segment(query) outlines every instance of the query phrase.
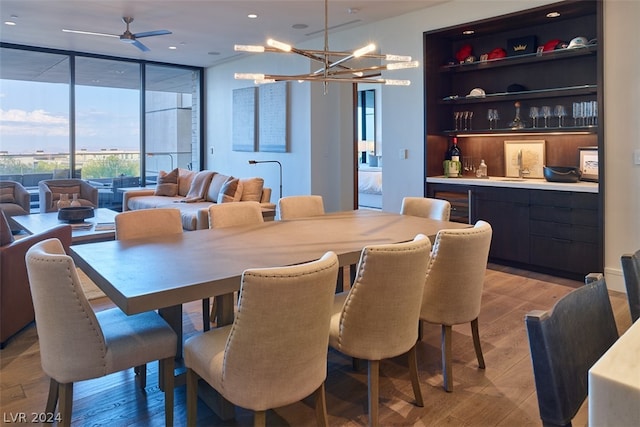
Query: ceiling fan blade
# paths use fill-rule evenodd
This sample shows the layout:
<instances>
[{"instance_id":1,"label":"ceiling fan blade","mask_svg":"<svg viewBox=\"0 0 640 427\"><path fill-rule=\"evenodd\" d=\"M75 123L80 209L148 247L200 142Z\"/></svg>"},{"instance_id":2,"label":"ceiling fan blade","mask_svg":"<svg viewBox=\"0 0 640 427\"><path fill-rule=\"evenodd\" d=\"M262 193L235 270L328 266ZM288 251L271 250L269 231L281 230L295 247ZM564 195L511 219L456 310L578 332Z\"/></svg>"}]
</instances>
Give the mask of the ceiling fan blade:
<instances>
[{"instance_id":1,"label":"ceiling fan blade","mask_svg":"<svg viewBox=\"0 0 640 427\"><path fill-rule=\"evenodd\" d=\"M135 37L138 38L153 36L172 34L172 32L167 30L154 30L156 31L152 31L137 33L134 34Z\"/></svg>"},{"instance_id":2,"label":"ceiling fan blade","mask_svg":"<svg viewBox=\"0 0 640 427\"><path fill-rule=\"evenodd\" d=\"M101 36L112 37L119 37L119 35L110 34L104 33L93 32L77 30L66 29L62 29L63 32L80 34L89 35Z\"/></svg>"},{"instance_id":3,"label":"ceiling fan blade","mask_svg":"<svg viewBox=\"0 0 640 427\"><path fill-rule=\"evenodd\" d=\"M144 52L148 52L150 49L140 42L136 40L135 40L130 43L139 49Z\"/></svg>"}]
</instances>

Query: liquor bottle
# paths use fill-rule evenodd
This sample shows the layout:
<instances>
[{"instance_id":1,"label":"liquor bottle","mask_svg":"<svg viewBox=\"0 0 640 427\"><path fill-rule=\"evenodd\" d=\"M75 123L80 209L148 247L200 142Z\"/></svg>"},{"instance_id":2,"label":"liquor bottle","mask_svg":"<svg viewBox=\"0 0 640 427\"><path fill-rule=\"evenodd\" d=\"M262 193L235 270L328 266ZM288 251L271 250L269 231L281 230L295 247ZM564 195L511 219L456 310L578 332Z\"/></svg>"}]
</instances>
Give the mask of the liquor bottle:
<instances>
[{"instance_id":1,"label":"liquor bottle","mask_svg":"<svg viewBox=\"0 0 640 427\"><path fill-rule=\"evenodd\" d=\"M452 145L449 149L448 154L447 153L448 160L456 161L457 162L461 161L462 156L461 151L457 144L457 137L454 137L453 140Z\"/></svg>"},{"instance_id":2,"label":"liquor bottle","mask_svg":"<svg viewBox=\"0 0 640 427\"><path fill-rule=\"evenodd\" d=\"M459 177L462 171L460 158L461 159L462 155L461 151L457 144L457 137L454 137L451 146L445 154L445 160L443 164L446 177Z\"/></svg>"}]
</instances>

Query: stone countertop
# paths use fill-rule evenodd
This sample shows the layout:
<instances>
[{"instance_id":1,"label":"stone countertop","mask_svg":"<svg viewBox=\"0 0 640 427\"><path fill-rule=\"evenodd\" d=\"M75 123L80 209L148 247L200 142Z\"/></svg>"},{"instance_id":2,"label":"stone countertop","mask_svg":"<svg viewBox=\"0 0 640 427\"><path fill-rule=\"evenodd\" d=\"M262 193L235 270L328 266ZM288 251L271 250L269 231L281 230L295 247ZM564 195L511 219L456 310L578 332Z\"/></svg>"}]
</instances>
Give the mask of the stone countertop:
<instances>
[{"instance_id":1,"label":"stone countertop","mask_svg":"<svg viewBox=\"0 0 640 427\"><path fill-rule=\"evenodd\" d=\"M527 179L503 177L475 178L471 177L453 178L447 178L443 176L433 176L425 178L427 183L435 183L461 185L486 186L509 188L515 188L535 190L545 190L562 191L579 192L598 193L600 185L596 182L589 182L581 181L574 183L549 182L544 179Z\"/></svg>"}]
</instances>

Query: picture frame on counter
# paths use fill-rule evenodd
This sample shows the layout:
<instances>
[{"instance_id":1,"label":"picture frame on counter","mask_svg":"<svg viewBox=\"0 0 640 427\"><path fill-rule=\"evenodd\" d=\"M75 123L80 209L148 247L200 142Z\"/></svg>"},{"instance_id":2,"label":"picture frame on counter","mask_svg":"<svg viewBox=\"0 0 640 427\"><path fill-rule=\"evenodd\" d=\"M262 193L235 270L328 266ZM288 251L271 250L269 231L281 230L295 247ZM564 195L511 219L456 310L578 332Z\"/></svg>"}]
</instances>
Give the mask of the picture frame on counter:
<instances>
[{"instance_id":1,"label":"picture frame on counter","mask_svg":"<svg viewBox=\"0 0 640 427\"><path fill-rule=\"evenodd\" d=\"M598 167L598 147L594 146L588 147L579 147L579 166L581 174L581 180L583 181L598 182L599 178Z\"/></svg>"},{"instance_id":2,"label":"picture frame on counter","mask_svg":"<svg viewBox=\"0 0 640 427\"><path fill-rule=\"evenodd\" d=\"M545 164L545 150L546 140L504 140L505 177L521 177L519 172L520 168L519 159L522 159L523 178L544 178L543 167Z\"/></svg>"}]
</instances>

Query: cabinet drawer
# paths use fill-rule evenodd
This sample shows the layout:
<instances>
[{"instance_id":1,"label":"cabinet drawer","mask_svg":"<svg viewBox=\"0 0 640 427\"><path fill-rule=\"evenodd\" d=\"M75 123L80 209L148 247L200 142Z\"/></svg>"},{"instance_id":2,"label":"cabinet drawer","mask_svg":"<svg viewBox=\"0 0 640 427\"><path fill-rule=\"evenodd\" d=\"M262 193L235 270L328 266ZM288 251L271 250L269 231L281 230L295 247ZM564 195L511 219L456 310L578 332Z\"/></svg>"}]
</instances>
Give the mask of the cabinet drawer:
<instances>
[{"instance_id":1,"label":"cabinet drawer","mask_svg":"<svg viewBox=\"0 0 640 427\"><path fill-rule=\"evenodd\" d=\"M532 191L530 196L531 204L534 205L546 206L563 207L580 209L597 210L598 197L597 194L587 193L576 193L560 191Z\"/></svg>"},{"instance_id":2,"label":"cabinet drawer","mask_svg":"<svg viewBox=\"0 0 640 427\"><path fill-rule=\"evenodd\" d=\"M593 243L597 243L598 235L596 227L583 226L545 221L531 220L530 223L530 234L543 237L559 239L578 242Z\"/></svg>"},{"instance_id":3,"label":"cabinet drawer","mask_svg":"<svg viewBox=\"0 0 640 427\"><path fill-rule=\"evenodd\" d=\"M568 207L546 206L532 205L530 209L530 218L533 220L538 220L545 221L568 224L597 227L598 221L597 211L593 210L580 209L576 209Z\"/></svg>"},{"instance_id":4,"label":"cabinet drawer","mask_svg":"<svg viewBox=\"0 0 640 427\"><path fill-rule=\"evenodd\" d=\"M583 276L591 272L601 271L598 265L598 248L596 243L579 242L538 236L531 236L530 242L531 248L531 256L530 260L531 264L573 273Z\"/></svg>"},{"instance_id":5,"label":"cabinet drawer","mask_svg":"<svg viewBox=\"0 0 640 427\"><path fill-rule=\"evenodd\" d=\"M491 201L507 202L520 204L523 205L529 205L529 191L517 189L506 189L504 188L496 189L477 187L472 189L472 197L478 200L490 202Z\"/></svg>"}]
</instances>

